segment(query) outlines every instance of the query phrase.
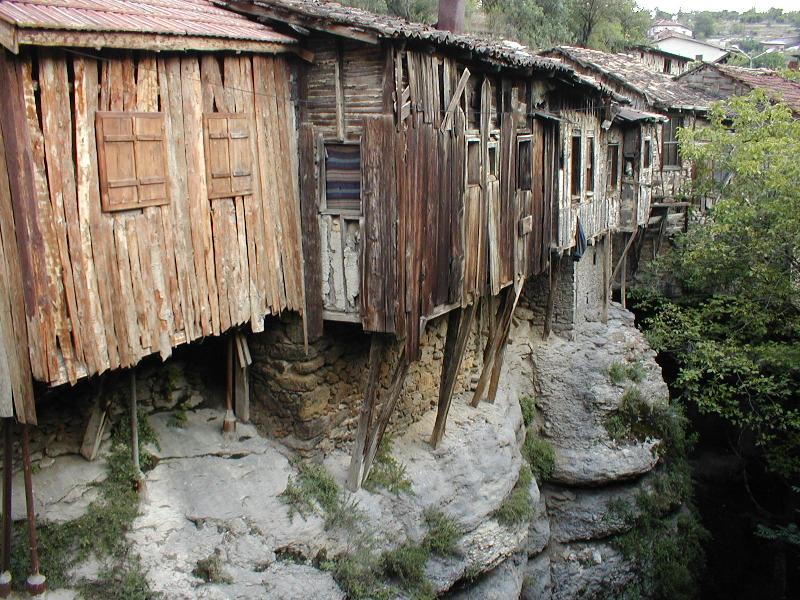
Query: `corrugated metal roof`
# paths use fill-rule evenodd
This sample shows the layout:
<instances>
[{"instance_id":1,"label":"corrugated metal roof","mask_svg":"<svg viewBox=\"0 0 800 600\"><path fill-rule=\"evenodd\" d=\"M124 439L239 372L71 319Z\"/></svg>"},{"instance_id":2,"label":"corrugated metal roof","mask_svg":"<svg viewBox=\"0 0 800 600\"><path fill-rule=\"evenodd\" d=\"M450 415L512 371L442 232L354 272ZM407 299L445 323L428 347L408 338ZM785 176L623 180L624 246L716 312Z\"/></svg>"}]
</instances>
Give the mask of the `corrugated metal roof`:
<instances>
[{"instance_id":1,"label":"corrugated metal roof","mask_svg":"<svg viewBox=\"0 0 800 600\"><path fill-rule=\"evenodd\" d=\"M36 29L89 32L150 33L154 34L234 39L270 43L294 43L294 39L234 12L216 6L207 0L0 0L0 18L21 29Z\"/></svg>"}]
</instances>

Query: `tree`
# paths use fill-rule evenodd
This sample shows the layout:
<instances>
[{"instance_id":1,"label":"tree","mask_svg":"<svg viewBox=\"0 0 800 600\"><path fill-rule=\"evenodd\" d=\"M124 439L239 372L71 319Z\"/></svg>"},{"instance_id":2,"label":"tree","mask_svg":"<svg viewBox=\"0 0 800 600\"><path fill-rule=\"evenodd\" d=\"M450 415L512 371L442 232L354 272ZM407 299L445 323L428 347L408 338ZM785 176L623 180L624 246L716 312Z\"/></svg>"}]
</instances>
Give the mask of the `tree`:
<instances>
[{"instance_id":1,"label":"tree","mask_svg":"<svg viewBox=\"0 0 800 600\"><path fill-rule=\"evenodd\" d=\"M648 315L643 321L647 337L657 350L673 357L680 368L673 388L701 413L715 415L729 426L731 446L745 459L745 484L749 473L766 472L784 493L768 496L769 512L757 503L758 490L750 490L763 524L763 534L782 532L795 518L799 498L790 485L800 477L800 194L800 120L794 119L789 108L761 91L714 105L710 113L711 125L705 129L678 131L682 157L694 164L697 173L692 194L715 201L701 224L682 236L673 252L658 262L653 275L660 278L668 273L678 280L683 294L674 300L647 291L641 306ZM798 537L775 535L784 544Z\"/></svg>"},{"instance_id":2,"label":"tree","mask_svg":"<svg viewBox=\"0 0 800 600\"><path fill-rule=\"evenodd\" d=\"M588 47L590 39L596 28L601 22L611 11L614 5L612 0L571 0L570 4L570 8L572 27L576 42L580 47Z\"/></svg>"},{"instance_id":3,"label":"tree","mask_svg":"<svg viewBox=\"0 0 800 600\"><path fill-rule=\"evenodd\" d=\"M542 48L572 42L571 33L566 25L567 17L566 4L561 0L495 0L489 4L484 0L482 4L493 24L494 32L508 38L514 39L532 48Z\"/></svg>"},{"instance_id":4,"label":"tree","mask_svg":"<svg viewBox=\"0 0 800 600\"><path fill-rule=\"evenodd\" d=\"M583 47L591 47L606 50L618 50L628 45L643 42L651 20L647 12L638 8L634 0L568 0L567 8L572 36L576 44Z\"/></svg>"},{"instance_id":5,"label":"tree","mask_svg":"<svg viewBox=\"0 0 800 600\"><path fill-rule=\"evenodd\" d=\"M716 24L712 13L705 11L694 15L693 22L693 32L695 37L699 39L706 39L715 34Z\"/></svg>"}]
</instances>

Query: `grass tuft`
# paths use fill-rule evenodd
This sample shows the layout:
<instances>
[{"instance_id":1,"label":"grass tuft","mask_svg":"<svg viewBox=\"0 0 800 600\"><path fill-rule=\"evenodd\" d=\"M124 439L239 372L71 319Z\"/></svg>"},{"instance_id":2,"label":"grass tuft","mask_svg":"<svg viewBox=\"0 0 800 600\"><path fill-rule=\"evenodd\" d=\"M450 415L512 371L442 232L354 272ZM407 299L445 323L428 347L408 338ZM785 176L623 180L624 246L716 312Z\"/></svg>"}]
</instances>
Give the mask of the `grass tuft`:
<instances>
[{"instance_id":1,"label":"grass tuft","mask_svg":"<svg viewBox=\"0 0 800 600\"><path fill-rule=\"evenodd\" d=\"M423 540L423 545L430 553L442 556L454 555L456 553L458 540L463 536L463 531L461 525L454 519L437 508L432 506L426 508L423 513L424 519L428 527L428 531Z\"/></svg>"},{"instance_id":2,"label":"grass tuft","mask_svg":"<svg viewBox=\"0 0 800 600\"><path fill-rule=\"evenodd\" d=\"M374 459L373 465L367 478L364 482L363 487L368 490L374 492L381 487L395 494L404 493L413 493L411 480L407 476L406 466L392 457L392 441L390 436L385 435L382 440Z\"/></svg>"},{"instance_id":3,"label":"grass tuft","mask_svg":"<svg viewBox=\"0 0 800 600\"><path fill-rule=\"evenodd\" d=\"M533 514L533 508L529 491L529 487L533 479L533 475L530 468L527 464L523 464L520 470L518 480L511 492L503 501L494 513L494 517L502 524L508 526L517 524L529 521Z\"/></svg>"},{"instance_id":4,"label":"grass tuft","mask_svg":"<svg viewBox=\"0 0 800 600\"><path fill-rule=\"evenodd\" d=\"M641 361L638 360L634 362L627 365L625 369L625 374L629 380L635 383L640 383L644 381L647 375L647 373Z\"/></svg>"},{"instance_id":5,"label":"grass tuft","mask_svg":"<svg viewBox=\"0 0 800 600\"><path fill-rule=\"evenodd\" d=\"M619 362L615 362L610 365L608 370L608 374L611 381L616 385L623 385L627 377L626 366Z\"/></svg>"},{"instance_id":6,"label":"grass tuft","mask_svg":"<svg viewBox=\"0 0 800 600\"><path fill-rule=\"evenodd\" d=\"M188 416L185 408L181 407L177 407L173 412L167 422L167 426L171 428L184 428L186 425L188 420Z\"/></svg>"},{"instance_id":7,"label":"grass tuft","mask_svg":"<svg viewBox=\"0 0 800 600\"><path fill-rule=\"evenodd\" d=\"M524 424L527 428L534 422L536 407L534 398L529 395L523 395L519 397L519 402L521 409Z\"/></svg>"},{"instance_id":8,"label":"grass tuft","mask_svg":"<svg viewBox=\"0 0 800 600\"><path fill-rule=\"evenodd\" d=\"M555 453L552 444L529 430L522 448L522 454L529 464L533 473L538 481L544 481L552 477L555 465Z\"/></svg>"}]
</instances>

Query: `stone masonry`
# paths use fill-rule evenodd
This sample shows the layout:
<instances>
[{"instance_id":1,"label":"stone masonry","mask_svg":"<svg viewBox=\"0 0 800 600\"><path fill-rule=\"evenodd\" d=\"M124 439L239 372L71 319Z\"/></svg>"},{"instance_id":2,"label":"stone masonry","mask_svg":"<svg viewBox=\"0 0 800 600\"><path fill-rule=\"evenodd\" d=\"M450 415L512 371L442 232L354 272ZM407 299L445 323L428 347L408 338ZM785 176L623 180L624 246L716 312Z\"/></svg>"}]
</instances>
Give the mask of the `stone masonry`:
<instances>
[{"instance_id":1,"label":"stone masonry","mask_svg":"<svg viewBox=\"0 0 800 600\"><path fill-rule=\"evenodd\" d=\"M333 448L348 446L354 437L368 371L370 337L356 324L326 322L323 337L309 344L307 354L303 345L301 322L295 318L288 318L249 338L253 362L251 369L251 418L261 430L303 453L328 454ZM399 402L388 428L390 434L404 429L436 405L447 326L447 316L429 321L421 338L421 358L410 366ZM463 362L456 389L456 394L474 386L479 375L485 337L482 333L486 315L477 319ZM386 391L397 357L397 344L390 336L381 371L380 392Z\"/></svg>"}]
</instances>

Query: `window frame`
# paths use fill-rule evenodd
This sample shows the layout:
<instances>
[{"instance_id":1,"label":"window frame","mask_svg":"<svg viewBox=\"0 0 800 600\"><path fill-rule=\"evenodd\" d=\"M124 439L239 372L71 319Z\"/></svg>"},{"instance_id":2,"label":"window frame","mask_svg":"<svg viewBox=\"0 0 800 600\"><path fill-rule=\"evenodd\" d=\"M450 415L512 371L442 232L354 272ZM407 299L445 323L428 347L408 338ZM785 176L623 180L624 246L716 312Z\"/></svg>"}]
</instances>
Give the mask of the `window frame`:
<instances>
[{"instance_id":1,"label":"window frame","mask_svg":"<svg viewBox=\"0 0 800 600\"><path fill-rule=\"evenodd\" d=\"M465 141L466 145L465 156L465 183L466 187L481 185L481 149L480 138L476 136L467 137ZM470 177L470 160L471 148L477 148L471 152L477 152L477 180Z\"/></svg>"},{"instance_id":2,"label":"window frame","mask_svg":"<svg viewBox=\"0 0 800 600\"><path fill-rule=\"evenodd\" d=\"M677 139L677 129L684 127L684 117L677 115L669 115L669 120L662 124L662 168L665 170L678 170L682 168L682 163L679 151L679 143ZM674 153L674 163L671 157Z\"/></svg>"},{"instance_id":3,"label":"window frame","mask_svg":"<svg viewBox=\"0 0 800 600\"><path fill-rule=\"evenodd\" d=\"M595 190L596 162L596 146L595 137L593 132L587 132L586 137L586 160L583 167L585 176L584 187L586 192L586 196L594 196Z\"/></svg>"},{"instance_id":4,"label":"window frame","mask_svg":"<svg viewBox=\"0 0 800 600\"><path fill-rule=\"evenodd\" d=\"M363 189L362 185L363 171L363 163L361 153L361 140L322 139L320 146L321 155L319 167L320 173L321 196L320 201L320 214L351 216L363 216ZM329 206L327 192L328 185L327 174L327 146L357 146L359 150L359 207L357 210L350 208L338 208Z\"/></svg>"},{"instance_id":5,"label":"window frame","mask_svg":"<svg viewBox=\"0 0 800 600\"><path fill-rule=\"evenodd\" d=\"M577 130L572 132L570 138L570 181L569 183L570 197L573 203L580 202L583 192L583 187L582 183L583 171L582 142L583 135L581 131Z\"/></svg>"},{"instance_id":6,"label":"window frame","mask_svg":"<svg viewBox=\"0 0 800 600\"><path fill-rule=\"evenodd\" d=\"M642 141L642 169L648 169L652 167L652 141L651 137L645 137Z\"/></svg>"},{"instance_id":7,"label":"window frame","mask_svg":"<svg viewBox=\"0 0 800 600\"><path fill-rule=\"evenodd\" d=\"M620 188L621 164L621 145L619 141L610 141L607 145L607 154L609 158L608 172L609 176L607 187L608 191L616 191Z\"/></svg>"},{"instance_id":8,"label":"window frame","mask_svg":"<svg viewBox=\"0 0 800 600\"><path fill-rule=\"evenodd\" d=\"M517 145L516 166L517 172L516 185L516 189L522 191L533 191L533 174L532 170L533 150L533 138L531 134L517 134ZM528 148L527 155L528 160L527 179L527 187L523 187L521 180L521 170L522 164L521 159L522 155L521 148L522 144L527 144Z\"/></svg>"}]
</instances>

